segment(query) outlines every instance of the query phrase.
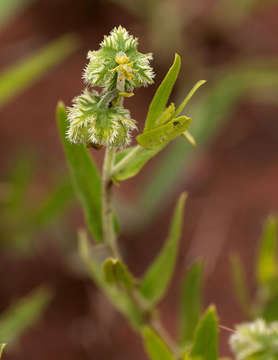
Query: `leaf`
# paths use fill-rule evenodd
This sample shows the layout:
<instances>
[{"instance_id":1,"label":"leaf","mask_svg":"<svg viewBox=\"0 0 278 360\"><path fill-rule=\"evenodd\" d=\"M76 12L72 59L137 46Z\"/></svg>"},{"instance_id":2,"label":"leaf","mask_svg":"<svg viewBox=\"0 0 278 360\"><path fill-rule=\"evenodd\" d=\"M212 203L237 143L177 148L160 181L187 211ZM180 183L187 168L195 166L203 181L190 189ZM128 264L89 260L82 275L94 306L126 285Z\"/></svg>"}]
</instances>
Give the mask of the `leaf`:
<instances>
[{"instance_id":1,"label":"leaf","mask_svg":"<svg viewBox=\"0 0 278 360\"><path fill-rule=\"evenodd\" d=\"M117 280L121 286L122 286L128 291L132 291L132 290L134 287L134 283L135 283L134 279L132 275L129 271L127 267L121 260L117 259L117 261L115 265L115 269Z\"/></svg>"},{"instance_id":2,"label":"leaf","mask_svg":"<svg viewBox=\"0 0 278 360\"><path fill-rule=\"evenodd\" d=\"M199 357L203 360L218 360L218 322L214 306L210 306L203 317L200 321L197 328L195 333L193 347L191 353L192 358Z\"/></svg>"},{"instance_id":3,"label":"leaf","mask_svg":"<svg viewBox=\"0 0 278 360\"><path fill-rule=\"evenodd\" d=\"M165 124L151 129L152 130L145 131L141 134L137 136L137 140L140 145L147 149L154 149L159 146L161 146L168 143L187 130L191 122L191 119L185 116L181 116L169 121Z\"/></svg>"},{"instance_id":4,"label":"leaf","mask_svg":"<svg viewBox=\"0 0 278 360\"><path fill-rule=\"evenodd\" d=\"M63 104L59 103L57 107L57 116L58 126L68 164L70 169L74 187L77 195L84 209L87 224L90 231L95 240L99 242L102 240L102 227L101 204L101 179L97 169L86 147L82 144L73 144L68 141L66 137L67 123L67 116L65 108Z\"/></svg>"},{"instance_id":5,"label":"leaf","mask_svg":"<svg viewBox=\"0 0 278 360\"><path fill-rule=\"evenodd\" d=\"M272 61L260 60L238 64L231 66L227 66L217 71L213 81L210 81L210 86L190 111L190 117L193 119L190 130L199 145L196 149L181 138L176 139L173 143L168 146L167 151L158 159L153 167L138 190L139 194L138 198L136 215L142 213L143 219L137 217L141 229L149 224L167 201L176 187L177 181L184 173L189 171L194 161L204 149L220 131L229 118L233 113L239 99L248 92L254 98L254 90L257 91L255 94L262 96L266 88L271 88L268 96L272 97L278 87L278 76L277 57Z\"/></svg>"},{"instance_id":6,"label":"leaf","mask_svg":"<svg viewBox=\"0 0 278 360\"><path fill-rule=\"evenodd\" d=\"M257 276L257 280L259 284L264 285L268 284L277 277L277 273L276 246L277 248L276 241L276 236L277 220L272 216L268 218L268 219L265 225L264 231L262 237L258 256L256 270Z\"/></svg>"},{"instance_id":7,"label":"leaf","mask_svg":"<svg viewBox=\"0 0 278 360\"><path fill-rule=\"evenodd\" d=\"M155 149L151 150L144 149L142 148L140 152L119 172L114 176L117 181L121 181L126 180L136 175L146 163L160 151L162 150L164 146L160 146ZM135 147L131 147L131 148L126 149L116 154L115 165L126 156L133 150L135 149Z\"/></svg>"},{"instance_id":8,"label":"leaf","mask_svg":"<svg viewBox=\"0 0 278 360\"><path fill-rule=\"evenodd\" d=\"M52 67L60 63L78 47L78 41L75 35L64 35L26 58L18 61L0 74L0 108L5 105L14 97L22 92L45 74Z\"/></svg>"},{"instance_id":9,"label":"leaf","mask_svg":"<svg viewBox=\"0 0 278 360\"><path fill-rule=\"evenodd\" d=\"M22 334L25 330L37 321L48 304L51 298L51 294L47 289L43 288L39 288L31 292L29 295L22 298L15 303L10 308L0 315L0 339L5 342L11 344L15 342Z\"/></svg>"},{"instance_id":10,"label":"leaf","mask_svg":"<svg viewBox=\"0 0 278 360\"><path fill-rule=\"evenodd\" d=\"M233 283L236 295L242 308L246 313L248 315L250 315L251 308L251 304L250 297L248 291L248 285L246 280L242 262L241 263L240 257L236 254L232 254L230 258Z\"/></svg>"},{"instance_id":11,"label":"leaf","mask_svg":"<svg viewBox=\"0 0 278 360\"><path fill-rule=\"evenodd\" d=\"M202 85L206 83L206 80L201 80L197 82L190 91L184 100L181 104L177 109L174 114L175 117L179 116L179 115L183 110L186 105L195 93Z\"/></svg>"},{"instance_id":12,"label":"leaf","mask_svg":"<svg viewBox=\"0 0 278 360\"><path fill-rule=\"evenodd\" d=\"M111 258L107 258L104 262L102 266L103 266L104 278L107 283L111 285L115 285L117 281L115 271L115 265L116 259Z\"/></svg>"},{"instance_id":13,"label":"leaf","mask_svg":"<svg viewBox=\"0 0 278 360\"><path fill-rule=\"evenodd\" d=\"M102 266L102 261L101 261L95 257L96 248L103 245L97 245L93 247L90 246L86 235L83 231L79 233L79 253L87 268L91 277L102 291L104 292L111 302L116 308L119 311L125 316L131 325L136 331L140 331L143 324L143 317L141 311L131 298L126 292L121 291L114 286L108 283L105 278Z\"/></svg>"},{"instance_id":14,"label":"leaf","mask_svg":"<svg viewBox=\"0 0 278 360\"><path fill-rule=\"evenodd\" d=\"M0 344L0 359L1 359L3 351L6 345L7 344Z\"/></svg>"},{"instance_id":15,"label":"leaf","mask_svg":"<svg viewBox=\"0 0 278 360\"><path fill-rule=\"evenodd\" d=\"M112 285L118 285L128 291L131 291L134 287L134 279L132 275L126 266L121 260L112 258L107 258L103 264L103 267L104 277L107 282Z\"/></svg>"},{"instance_id":16,"label":"leaf","mask_svg":"<svg viewBox=\"0 0 278 360\"><path fill-rule=\"evenodd\" d=\"M203 267L201 262L198 262L192 266L187 273L183 284L182 289L180 309L180 340L182 347L188 343L189 343L193 340L194 332L198 323L200 317L202 304L201 298L202 276L202 267Z\"/></svg>"},{"instance_id":17,"label":"leaf","mask_svg":"<svg viewBox=\"0 0 278 360\"><path fill-rule=\"evenodd\" d=\"M171 225L168 237L162 249L143 277L140 286L140 291L143 296L153 304L159 301L163 296L168 286L173 273L176 261L179 242L181 234L185 201L186 199L186 195L184 192L180 197L177 203Z\"/></svg>"},{"instance_id":18,"label":"leaf","mask_svg":"<svg viewBox=\"0 0 278 360\"><path fill-rule=\"evenodd\" d=\"M144 327L142 331L142 335L144 340L144 346L147 353L152 360L175 360L174 356L172 354L165 343L163 341L150 327Z\"/></svg>"},{"instance_id":19,"label":"leaf","mask_svg":"<svg viewBox=\"0 0 278 360\"><path fill-rule=\"evenodd\" d=\"M179 55L175 53L175 58L173 64L166 75L156 91L149 108L146 120L145 125L144 131L150 130L156 125L156 121L163 112L166 106L173 87L176 81L180 68L181 64L181 60Z\"/></svg>"}]
</instances>

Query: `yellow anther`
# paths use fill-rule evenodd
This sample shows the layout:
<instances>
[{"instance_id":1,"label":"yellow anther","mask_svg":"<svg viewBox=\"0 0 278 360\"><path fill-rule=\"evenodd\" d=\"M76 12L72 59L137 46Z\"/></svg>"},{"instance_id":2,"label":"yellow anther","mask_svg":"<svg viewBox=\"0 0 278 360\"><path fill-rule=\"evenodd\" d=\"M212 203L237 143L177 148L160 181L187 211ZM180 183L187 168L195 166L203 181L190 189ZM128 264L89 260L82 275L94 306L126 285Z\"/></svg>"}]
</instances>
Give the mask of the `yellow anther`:
<instances>
[{"instance_id":1,"label":"yellow anther","mask_svg":"<svg viewBox=\"0 0 278 360\"><path fill-rule=\"evenodd\" d=\"M116 54L115 60L118 64L122 65L124 64L128 64L129 60L130 60L129 57L128 57L125 55L120 55Z\"/></svg>"}]
</instances>

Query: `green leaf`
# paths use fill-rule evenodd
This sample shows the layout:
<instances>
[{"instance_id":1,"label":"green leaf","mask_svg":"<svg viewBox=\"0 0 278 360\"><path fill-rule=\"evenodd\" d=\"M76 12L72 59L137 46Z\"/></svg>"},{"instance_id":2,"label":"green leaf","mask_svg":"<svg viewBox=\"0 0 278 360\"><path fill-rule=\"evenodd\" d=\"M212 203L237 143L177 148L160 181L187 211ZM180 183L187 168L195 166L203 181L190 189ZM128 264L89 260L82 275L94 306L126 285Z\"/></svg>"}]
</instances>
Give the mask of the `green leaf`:
<instances>
[{"instance_id":1,"label":"green leaf","mask_svg":"<svg viewBox=\"0 0 278 360\"><path fill-rule=\"evenodd\" d=\"M152 150L158 147L168 143L187 130L191 122L191 119L185 116L180 116L169 121L165 124L151 129L152 130L145 131L141 134L137 136L137 140L140 145L147 149L151 149Z\"/></svg>"},{"instance_id":2,"label":"green leaf","mask_svg":"<svg viewBox=\"0 0 278 360\"><path fill-rule=\"evenodd\" d=\"M6 345L7 344L0 344L0 359L1 359L3 351Z\"/></svg>"},{"instance_id":3,"label":"green leaf","mask_svg":"<svg viewBox=\"0 0 278 360\"><path fill-rule=\"evenodd\" d=\"M163 296L167 289L173 273L176 261L178 250L179 241L181 236L183 217L186 195L184 192L180 197L177 203L171 225L168 237L162 249L143 277L140 287L140 291L143 296L153 304L159 301Z\"/></svg>"},{"instance_id":4,"label":"green leaf","mask_svg":"<svg viewBox=\"0 0 278 360\"><path fill-rule=\"evenodd\" d=\"M203 317L200 321L197 328L195 333L193 347L190 355L194 358L199 356L203 360L218 360L218 322L216 312L214 306L210 306Z\"/></svg>"},{"instance_id":5,"label":"green leaf","mask_svg":"<svg viewBox=\"0 0 278 360\"><path fill-rule=\"evenodd\" d=\"M232 254L230 258L233 283L236 295L242 308L249 317L251 309L251 304L250 297L248 291L248 285L245 276L243 265L238 254Z\"/></svg>"},{"instance_id":6,"label":"green leaf","mask_svg":"<svg viewBox=\"0 0 278 360\"><path fill-rule=\"evenodd\" d=\"M183 110L186 105L195 93L202 85L206 83L206 80L201 80L197 82L190 91L184 100L181 104L177 109L174 114L175 117L179 116L179 115Z\"/></svg>"},{"instance_id":7,"label":"green leaf","mask_svg":"<svg viewBox=\"0 0 278 360\"><path fill-rule=\"evenodd\" d=\"M51 298L51 294L46 288L40 288L33 291L27 296L19 300L14 304L10 308L0 315L0 339L5 342L11 344L15 342L22 334L25 330L37 321L48 304Z\"/></svg>"},{"instance_id":8,"label":"green leaf","mask_svg":"<svg viewBox=\"0 0 278 360\"><path fill-rule=\"evenodd\" d=\"M180 341L182 346L183 346L189 343L193 340L194 332L198 323L200 317L202 304L201 294L202 280L202 267L203 267L201 262L196 262L189 270L186 275L182 288L180 311Z\"/></svg>"},{"instance_id":9,"label":"green leaf","mask_svg":"<svg viewBox=\"0 0 278 360\"><path fill-rule=\"evenodd\" d=\"M27 58L18 61L0 74L0 108L9 102L14 97L22 92L49 71L50 68L60 63L68 56L77 49L79 43L75 35L64 35L33 54Z\"/></svg>"},{"instance_id":10,"label":"green leaf","mask_svg":"<svg viewBox=\"0 0 278 360\"><path fill-rule=\"evenodd\" d=\"M148 327L144 327L142 331L142 335L144 340L144 346L147 353L151 359L152 360L175 360L174 356L172 354L167 346L163 341L152 329Z\"/></svg>"},{"instance_id":11,"label":"green leaf","mask_svg":"<svg viewBox=\"0 0 278 360\"><path fill-rule=\"evenodd\" d=\"M104 261L103 265L104 277L107 282L112 285L118 285L128 291L131 291L134 287L134 279L132 275L126 266L121 260L112 258L108 258Z\"/></svg>"},{"instance_id":12,"label":"green leaf","mask_svg":"<svg viewBox=\"0 0 278 360\"><path fill-rule=\"evenodd\" d=\"M59 130L68 164L70 169L71 174L75 190L84 209L87 223L89 229L94 238L98 242L102 240L102 227L101 204L101 179L97 169L86 147L82 144L73 144L68 141L66 137L67 125L67 116L65 108L63 104L59 102L57 109L57 118Z\"/></svg>"},{"instance_id":13,"label":"green leaf","mask_svg":"<svg viewBox=\"0 0 278 360\"><path fill-rule=\"evenodd\" d=\"M102 244L91 247L89 244L86 234L83 231L79 233L79 253L84 263L88 269L90 275L100 289L104 292L111 302L116 308L119 311L125 316L131 325L136 331L140 331L143 324L143 317L141 311L130 296L127 293L120 290L115 286L108 283L105 277L102 264L104 259L98 259L96 255L98 249Z\"/></svg>"},{"instance_id":14,"label":"green leaf","mask_svg":"<svg viewBox=\"0 0 278 360\"><path fill-rule=\"evenodd\" d=\"M132 290L134 287L134 283L135 283L134 279L132 275L129 271L127 267L121 260L117 259L117 261L115 265L115 269L117 280L121 286L122 286L128 291L132 291Z\"/></svg>"},{"instance_id":15,"label":"green leaf","mask_svg":"<svg viewBox=\"0 0 278 360\"><path fill-rule=\"evenodd\" d=\"M264 285L268 284L277 277L277 268L276 249L277 245L276 244L277 221L272 215L267 221L265 225L264 231L262 237L258 256L256 269L257 275L257 280L259 284Z\"/></svg>"},{"instance_id":16,"label":"green leaf","mask_svg":"<svg viewBox=\"0 0 278 360\"><path fill-rule=\"evenodd\" d=\"M111 285L115 285L117 281L115 271L115 265L116 259L110 258L108 258L104 261L103 266L104 278L107 283Z\"/></svg>"},{"instance_id":17,"label":"green leaf","mask_svg":"<svg viewBox=\"0 0 278 360\"><path fill-rule=\"evenodd\" d=\"M181 60L179 55L175 53L175 58L173 63L165 77L159 86L155 94L149 107L144 130L145 131L152 129L156 124L157 120L163 112L166 106L173 87L176 81L180 68L181 64Z\"/></svg>"},{"instance_id":18,"label":"green leaf","mask_svg":"<svg viewBox=\"0 0 278 360\"><path fill-rule=\"evenodd\" d=\"M164 148L164 146L160 146L153 150L141 149L134 158L130 161L128 163L123 169L114 176L117 181L121 181L126 180L136 175L148 161ZM137 147L132 147L117 153L116 156L115 161L115 165L117 165L120 161L124 159L125 156L129 156L127 155Z\"/></svg>"},{"instance_id":19,"label":"green leaf","mask_svg":"<svg viewBox=\"0 0 278 360\"><path fill-rule=\"evenodd\" d=\"M167 150L156 162L152 169L139 188L139 193L137 205L137 213L142 214L143 218L136 217L140 221L141 227L146 226L153 220L153 218L167 201L176 187L177 181L186 171L189 171L195 159L221 130L224 125L233 113L239 99L248 92L253 98L259 94L260 98L265 94L272 98L275 91L278 87L278 76L277 57L271 61L263 60L242 63L226 67L217 71L205 94L202 95L190 110L190 116L193 120L190 127L190 131L196 140L198 147L194 148L180 137L168 146ZM266 93L266 88L271 90Z\"/></svg>"}]
</instances>

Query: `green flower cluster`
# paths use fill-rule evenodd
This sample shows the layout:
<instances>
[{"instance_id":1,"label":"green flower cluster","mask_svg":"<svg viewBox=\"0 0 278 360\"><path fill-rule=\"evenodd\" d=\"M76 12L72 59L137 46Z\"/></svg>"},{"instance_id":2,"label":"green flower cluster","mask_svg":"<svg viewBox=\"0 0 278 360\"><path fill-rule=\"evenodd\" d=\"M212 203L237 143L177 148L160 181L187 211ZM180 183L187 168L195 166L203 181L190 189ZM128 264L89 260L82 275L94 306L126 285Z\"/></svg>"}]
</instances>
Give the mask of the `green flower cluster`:
<instances>
[{"instance_id":1,"label":"green flower cluster","mask_svg":"<svg viewBox=\"0 0 278 360\"><path fill-rule=\"evenodd\" d=\"M236 328L236 333L231 336L230 340L230 344L232 349L236 356L236 360L274 360L278 359L278 322L274 322L267 324L263 319L259 319L253 322L240 324Z\"/></svg>"},{"instance_id":2,"label":"green flower cluster","mask_svg":"<svg viewBox=\"0 0 278 360\"><path fill-rule=\"evenodd\" d=\"M129 34L123 27L120 26L112 30L109 36L105 36L100 45L100 49L96 51L89 51L88 56L89 62L85 70L83 77L86 83L92 87L96 86L104 88L100 94L95 90L91 91L87 88L82 94L73 100L73 106L68 108L68 118L70 123L67 135L70 142L77 143L81 143L110 146L111 147L124 147L130 142L130 132L136 128L135 122L131 117L129 111L123 107L121 97L133 95L125 92L132 91L135 87L146 86L153 82L154 74L152 69L149 64L152 58L152 54L143 54L137 51L138 40Z\"/></svg>"}]
</instances>

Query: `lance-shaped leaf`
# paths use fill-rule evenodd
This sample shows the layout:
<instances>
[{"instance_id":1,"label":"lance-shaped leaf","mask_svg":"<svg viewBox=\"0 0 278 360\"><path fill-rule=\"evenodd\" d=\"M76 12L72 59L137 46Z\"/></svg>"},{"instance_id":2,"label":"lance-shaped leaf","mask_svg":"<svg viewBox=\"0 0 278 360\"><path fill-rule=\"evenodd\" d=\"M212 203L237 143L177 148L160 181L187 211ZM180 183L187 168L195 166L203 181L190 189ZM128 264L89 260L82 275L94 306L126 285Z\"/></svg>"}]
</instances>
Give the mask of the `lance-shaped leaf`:
<instances>
[{"instance_id":1,"label":"lance-shaped leaf","mask_svg":"<svg viewBox=\"0 0 278 360\"><path fill-rule=\"evenodd\" d=\"M74 187L77 195L83 207L85 214L88 227L95 240L100 242L102 239L102 228L101 205L101 179L97 169L86 147L82 144L73 144L68 141L66 137L67 125L67 116L65 108L63 104L59 103L57 109L57 118L59 130L68 164L70 169Z\"/></svg>"},{"instance_id":2,"label":"lance-shaped leaf","mask_svg":"<svg viewBox=\"0 0 278 360\"><path fill-rule=\"evenodd\" d=\"M250 296L248 290L248 286L245 275L242 262L239 257L238 254L232 254L230 258L231 266L232 278L235 291L236 294L239 302L242 308L248 316L250 315L251 307L251 303Z\"/></svg>"},{"instance_id":3,"label":"lance-shaped leaf","mask_svg":"<svg viewBox=\"0 0 278 360\"><path fill-rule=\"evenodd\" d=\"M185 116L180 116L169 121L165 124L151 129L152 130L145 131L141 134L137 136L137 140L139 144L143 147L147 149L151 149L152 150L157 148L155 147L161 146L168 143L172 140L186 131L191 123L191 119Z\"/></svg>"},{"instance_id":4,"label":"lance-shaped leaf","mask_svg":"<svg viewBox=\"0 0 278 360\"><path fill-rule=\"evenodd\" d=\"M14 303L10 308L0 315L0 339L6 343L12 344L20 337L25 330L37 321L48 304L51 298L51 294L46 288L40 288L35 290L31 293L23 298Z\"/></svg>"},{"instance_id":5,"label":"lance-shaped leaf","mask_svg":"<svg viewBox=\"0 0 278 360\"><path fill-rule=\"evenodd\" d=\"M181 63L180 55L176 54L175 55L174 63L173 63L165 77L159 86L153 98L149 108L145 124L144 132L145 131L149 130L156 126L156 122L163 112L166 106L173 87L176 81L180 69Z\"/></svg>"},{"instance_id":6,"label":"lance-shaped leaf","mask_svg":"<svg viewBox=\"0 0 278 360\"><path fill-rule=\"evenodd\" d=\"M31 85L48 71L52 67L60 63L76 49L78 45L78 39L73 35L65 35L42 48L25 59L19 61L0 74L0 107L4 106L10 100Z\"/></svg>"},{"instance_id":7,"label":"lance-shaped leaf","mask_svg":"<svg viewBox=\"0 0 278 360\"><path fill-rule=\"evenodd\" d=\"M264 285L269 284L269 282L273 280L277 275L277 268L276 249L277 245L276 244L276 228L277 226L275 217L269 217L265 225L265 228L263 233L259 251L256 270L257 274L257 279L259 284Z\"/></svg>"},{"instance_id":8,"label":"lance-shaped leaf","mask_svg":"<svg viewBox=\"0 0 278 360\"><path fill-rule=\"evenodd\" d=\"M145 349L151 360L175 360L175 358L172 354L167 346L164 342L152 329L148 327L144 327L142 333L142 334L144 341L144 345Z\"/></svg>"},{"instance_id":9,"label":"lance-shaped leaf","mask_svg":"<svg viewBox=\"0 0 278 360\"><path fill-rule=\"evenodd\" d=\"M203 317L200 321L197 328L195 333L193 347L191 353L191 358L200 358L203 360L218 360L218 322L216 312L214 306L210 306Z\"/></svg>"},{"instance_id":10,"label":"lance-shaped leaf","mask_svg":"<svg viewBox=\"0 0 278 360\"><path fill-rule=\"evenodd\" d=\"M136 151L136 155L129 160L121 170L116 172L114 176L113 176L116 181L122 181L130 178L136 175L148 161L164 148L164 146L160 146L156 148L151 150L142 148L138 146L131 147L122 151L118 152L115 159L115 166L117 166L121 161L125 161L130 155L132 152Z\"/></svg>"},{"instance_id":11,"label":"lance-shaped leaf","mask_svg":"<svg viewBox=\"0 0 278 360\"><path fill-rule=\"evenodd\" d=\"M205 80L201 80L197 82L190 91L184 100L177 109L174 114L175 117L179 116L181 112L182 112L186 105L195 93L202 85L206 83L206 81Z\"/></svg>"},{"instance_id":12,"label":"lance-shaped leaf","mask_svg":"<svg viewBox=\"0 0 278 360\"><path fill-rule=\"evenodd\" d=\"M3 351L6 345L7 344L0 344L0 359L1 359Z\"/></svg>"},{"instance_id":13,"label":"lance-shaped leaf","mask_svg":"<svg viewBox=\"0 0 278 360\"><path fill-rule=\"evenodd\" d=\"M104 277L107 282L112 285L117 285L124 288L125 290L130 291L134 288L134 285L135 281L132 275L129 271L125 264L120 260L119 259L107 258L103 264L103 267Z\"/></svg>"},{"instance_id":14,"label":"lance-shaped leaf","mask_svg":"<svg viewBox=\"0 0 278 360\"><path fill-rule=\"evenodd\" d=\"M183 284L182 289L180 309L180 341L182 346L183 346L189 343L193 340L193 336L200 317L202 304L201 294L202 280L202 262L198 262L192 266L187 273Z\"/></svg>"},{"instance_id":15,"label":"lance-shaped leaf","mask_svg":"<svg viewBox=\"0 0 278 360\"><path fill-rule=\"evenodd\" d=\"M168 237L162 249L143 277L140 286L140 291L144 298L150 301L149 302L153 304L159 301L163 296L167 289L173 273L176 261L179 242L181 236L184 208L186 197L184 192L180 197L177 203L171 225Z\"/></svg>"},{"instance_id":16,"label":"lance-shaped leaf","mask_svg":"<svg viewBox=\"0 0 278 360\"><path fill-rule=\"evenodd\" d=\"M102 264L104 259L100 258L108 255L101 255L98 259L97 252L98 248L106 245L101 244L94 246L90 246L85 232L81 231L79 234L79 252L82 259L88 270L90 275L100 289L104 292L111 302L116 308L119 311L125 316L135 330L139 331L143 324L143 319L142 312L134 302L132 298L125 292L119 289L112 284L108 282L103 270ZM104 253L110 253L104 249Z\"/></svg>"}]
</instances>

